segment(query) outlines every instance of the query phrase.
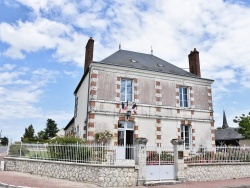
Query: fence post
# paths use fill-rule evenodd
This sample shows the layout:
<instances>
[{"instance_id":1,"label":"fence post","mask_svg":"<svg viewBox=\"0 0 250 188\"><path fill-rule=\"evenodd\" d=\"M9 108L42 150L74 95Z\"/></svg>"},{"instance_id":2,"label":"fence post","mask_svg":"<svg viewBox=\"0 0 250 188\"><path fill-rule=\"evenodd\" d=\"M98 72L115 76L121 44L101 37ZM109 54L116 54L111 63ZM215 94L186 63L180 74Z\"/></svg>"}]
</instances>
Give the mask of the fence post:
<instances>
[{"instance_id":1,"label":"fence post","mask_svg":"<svg viewBox=\"0 0 250 188\"><path fill-rule=\"evenodd\" d=\"M21 157L22 144L22 142L21 140L20 146L20 150L19 157Z\"/></svg>"},{"instance_id":2,"label":"fence post","mask_svg":"<svg viewBox=\"0 0 250 188\"><path fill-rule=\"evenodd\" d=\"M148 140L145 138L139 138L135 139L135 162L137 166L138 164L138 181L137 185L144 185L144 184L146 180L146 159L147 155L146 150L146 145Z\"/></svg>"},{"instance_id":3,"label":"fence post","mask_svg":"<svg viewBox=\"0 0 250 188\"><path fill-rule=\"evenodd\" d=\"M172 139L171 142L173 144L174 148L174 158L175 174L175 179L179 181L185 181L184 164L184 140L180 139Z\"/></svg>"}]
</instances>

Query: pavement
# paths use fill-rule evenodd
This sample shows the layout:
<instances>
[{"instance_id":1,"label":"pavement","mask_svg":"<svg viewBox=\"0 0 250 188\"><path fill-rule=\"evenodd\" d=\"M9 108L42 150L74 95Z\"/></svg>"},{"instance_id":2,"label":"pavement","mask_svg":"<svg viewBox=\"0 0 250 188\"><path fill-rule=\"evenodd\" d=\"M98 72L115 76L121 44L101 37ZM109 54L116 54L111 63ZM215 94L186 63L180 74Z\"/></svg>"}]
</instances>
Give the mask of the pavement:
<instances>
[{"instance_id":1,"label":"pavement","mask_svg":"<svg viewBox=\"0 0 250 188\"><path fill-rule=\"evenodd\" d=\"M97 187L96 185L87 183L69 181L69 180L51 178L43 176L17 172L7 171L0 171L0 186L4 187L6 185L13 185L10 187L17 187L19 186L33 188L93 188ZM196 182L185 182L180 184L168 185L160 185L152 186L152 188L250 188L250 178L246 178L242 179L222 180L218 181ZM145 186L139 186L137 187L133 187L136 188L145 188Z\"/></svg>"},{"instance_id":2,"label":"pavement","mask_svg":"<svg viewBox=\"0 0 250 188\"><path fill-rule=\"evenodd\" d=\"M23 188L94 188L99 186L89 183L77 182L67 180L63 179L57 179L39 175L9 171L0 171L0 188L7 187L18 188L16 187ZM180 184L164 185L155 185L151 188L250 188L250 178L244 178L242 179L221 180L217 181L195 182L185 182ZM6 153L0 153L0 162L5 158ZM145 188L145 186L137 186L133 188Z\"/></svg>"}]
</instances>

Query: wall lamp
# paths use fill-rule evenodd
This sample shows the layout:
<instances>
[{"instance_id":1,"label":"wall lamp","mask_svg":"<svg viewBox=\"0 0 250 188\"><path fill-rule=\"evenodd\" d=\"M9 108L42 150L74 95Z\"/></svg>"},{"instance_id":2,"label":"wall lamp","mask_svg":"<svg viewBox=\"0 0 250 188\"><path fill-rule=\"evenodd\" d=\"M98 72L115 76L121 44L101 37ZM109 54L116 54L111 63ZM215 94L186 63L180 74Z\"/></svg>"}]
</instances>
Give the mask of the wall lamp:
<instances>
[{"instance_id":1,"label":"wall lamp","mask_svg":"<svg viewBox=\"0 0 250 188\"><path fill-rule=\"evenodd\" d=\"M131 112L132 111L128 110L126 115L127 117L127 119L131 116Z\"/></svg>"}]
</instances>

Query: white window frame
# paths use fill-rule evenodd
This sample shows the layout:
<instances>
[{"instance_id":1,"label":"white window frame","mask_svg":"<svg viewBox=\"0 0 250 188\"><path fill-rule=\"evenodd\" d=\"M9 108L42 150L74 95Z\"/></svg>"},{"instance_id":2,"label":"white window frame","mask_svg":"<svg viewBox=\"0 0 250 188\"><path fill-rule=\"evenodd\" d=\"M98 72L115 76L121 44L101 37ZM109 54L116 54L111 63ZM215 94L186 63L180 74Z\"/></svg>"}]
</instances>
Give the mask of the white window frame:
<instances>
[{"instance_id":1,"label":"white window frame","mask_svg":"<svg viewBox=\"0 0 250 188\"><path fill-rule=\"evenodd\" d=\"M125 100L122 100L122 94L120 91L120 101L124 102L128 102L126 101L131 102L133 102L134 98L134 84L133 79L125 78L121 78L120 90L122 87L122 81L125 80L126 81L125 86ZM132 101L128 101L127 96L128 95L127 90L127 81L131 81L132 82L131 87L132 87L131 94L131 100Z\"/></svg>"},{"instance_id":2,"label":"white window frame","mask_svg":"<svg viewBox=\"0 0 250 188\"><path fill-rule=\"evenodd\" d=\"M181 125L181 139L185 140L184 141L184 148L187 149L191 149L192 147L192 127L188 125ZM186 135L187 137L186 133L186 131L187 133L186 128L188 128L188 144L187 142Z\"/></svg>"},{"instance_id":3,"label":"white window frame","mask_svg":"<svg viewBox=\"0 0 250 188\"><path fill-rule=\"evenodd\" d=\"M191 107L190 106L190 88L186 86L180 86L179 89L179 103L180 107L187 108ZM184 95L188 95L187 96L187 100L186 98L187 104L187 105L186 107L183 98ZM184 87L187 91L187 93L185 94L184 91ZM181 97L182 95L182 99Z\"/></svg>"}]
</instances>

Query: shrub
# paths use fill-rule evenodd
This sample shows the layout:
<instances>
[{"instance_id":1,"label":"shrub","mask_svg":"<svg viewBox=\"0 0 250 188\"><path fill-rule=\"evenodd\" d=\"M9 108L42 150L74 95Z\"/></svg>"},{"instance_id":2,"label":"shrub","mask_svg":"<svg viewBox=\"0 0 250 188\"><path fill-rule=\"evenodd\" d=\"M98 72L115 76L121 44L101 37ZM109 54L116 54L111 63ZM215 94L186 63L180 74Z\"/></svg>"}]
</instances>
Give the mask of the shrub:
<instances>
[{"instance_id":1,"label":"shrub","mask_svg":"<svg viewBox=\"0 0 250 188\"><path fill-rule=\"evenodd\" d=\"M20 144L12 144L9 149L9 154L7 155L12 156L24 156L29 153L29 152L26 146L24 146L19 143ZM21 150L21 154L20 152Z\"/></svg>"},{"instance_id":2,"label":"shrub","mask_svg":"<svg viewBox=\"0 0 250 188\"><path fill-rule=\"evenodd\" d=\"M86 145L86 141L82 139L73 137L74 136L71 136L67 137L57 137L49 142L51 143L48 147L49 155L52 159L57 160L65 161L80 162L85 162L89 161L92 156L92 153L90 148Z\"/></svg>"}]
</instances>

